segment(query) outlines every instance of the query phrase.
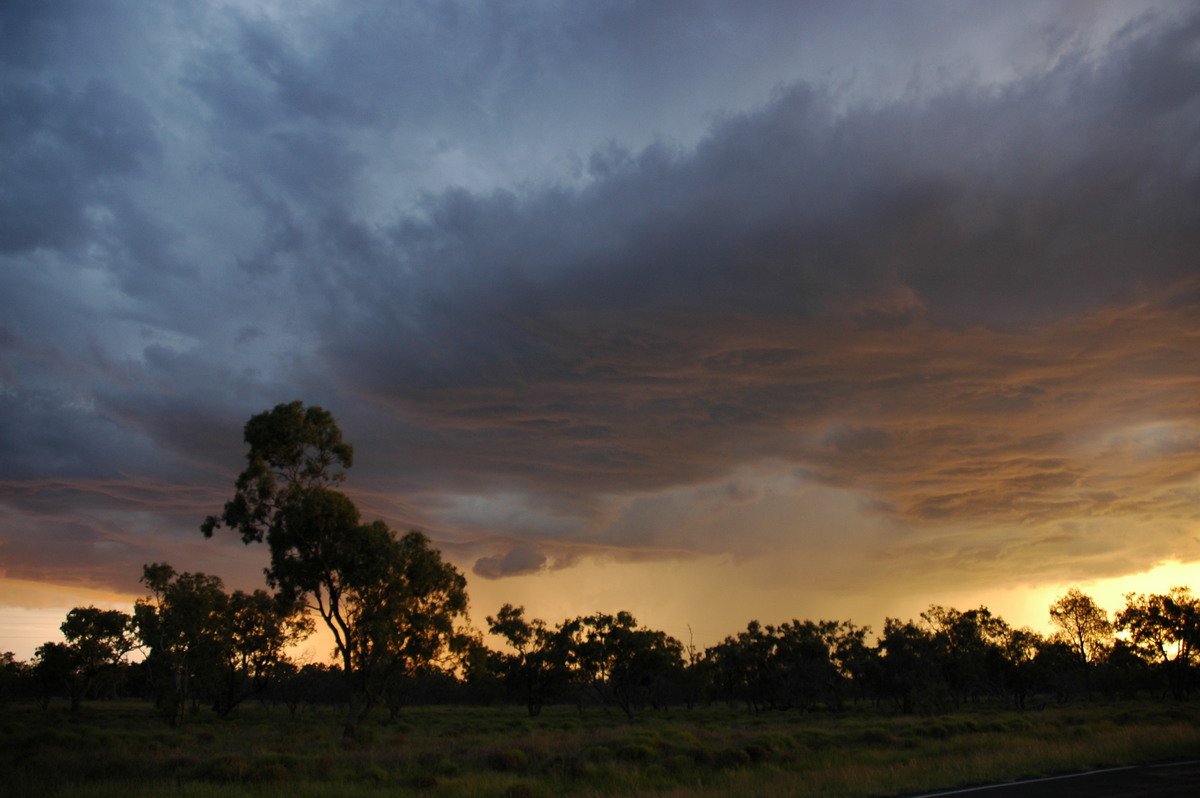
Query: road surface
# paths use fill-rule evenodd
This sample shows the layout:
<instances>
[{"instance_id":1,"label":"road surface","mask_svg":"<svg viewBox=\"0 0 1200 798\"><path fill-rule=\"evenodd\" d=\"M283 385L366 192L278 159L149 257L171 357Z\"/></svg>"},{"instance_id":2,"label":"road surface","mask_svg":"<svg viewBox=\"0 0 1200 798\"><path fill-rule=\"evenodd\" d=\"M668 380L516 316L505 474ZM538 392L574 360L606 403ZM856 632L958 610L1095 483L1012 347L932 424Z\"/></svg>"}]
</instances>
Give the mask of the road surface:
<instances>
[{"instance_id":1,"label":"road surface","mask_svg":"<svg viewBox=\"0 0 1200 798\"><path fill-rule=\"evenodd\" d=\"M1106 769L1093 772L933 793L912 798L1043 798L1198 798L1200 794L1200 760L1193 761Z\"/></svg>"}]
</instances>

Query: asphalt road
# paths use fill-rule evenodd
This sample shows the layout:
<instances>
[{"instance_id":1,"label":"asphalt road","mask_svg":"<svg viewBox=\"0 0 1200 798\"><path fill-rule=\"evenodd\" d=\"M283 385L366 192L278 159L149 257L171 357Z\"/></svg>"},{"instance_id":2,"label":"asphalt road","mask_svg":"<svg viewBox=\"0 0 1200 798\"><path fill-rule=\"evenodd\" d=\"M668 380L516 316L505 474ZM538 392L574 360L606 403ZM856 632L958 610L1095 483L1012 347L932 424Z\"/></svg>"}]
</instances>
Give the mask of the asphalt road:
<instances>
[{"instance_id":1,"label":"asphalt road","mask_svg":"<svg viewBox=\"0 0 1200 798\"><path fill-rule=\"evenodd\" d=\"M913 798L948 798L955 796L976 798L1200 798L1200 760L1186 762L1108 769L1086 773L934 793Z\"/></svg>"}]
</instances>

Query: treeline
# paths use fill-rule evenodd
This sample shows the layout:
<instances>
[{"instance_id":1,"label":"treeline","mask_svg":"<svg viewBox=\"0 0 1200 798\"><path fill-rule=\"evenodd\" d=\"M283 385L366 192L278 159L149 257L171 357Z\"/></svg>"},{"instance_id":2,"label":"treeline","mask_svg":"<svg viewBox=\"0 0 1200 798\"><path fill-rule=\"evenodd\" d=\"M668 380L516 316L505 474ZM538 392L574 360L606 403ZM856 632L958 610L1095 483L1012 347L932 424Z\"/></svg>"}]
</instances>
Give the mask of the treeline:
<instances>
[{"instance_id":1,"label":"treeline","mask_svg":"<svg viewBox=\"0 0 1200 798\"><path fill-rule=\"evenodd\" d=\"M1132 594L1112 618L1089 597L1074 588L1048 608L1056 631L1048 636L1013 627L984 607L965 611L933 605L916 620L887 619L875 640L869 628L848 622L795 620L777 625L748 624L747 628L704 650L691 649L666 633L642 626L628 613L583 615L551 626L508 604L487 619L488 630L508 643L504 650L490 649L478 634L463 632L437 656L418 663L381 659L361 677L365 698L362 712L377 706L394 718L407 705L435 703L487 704L520 703L534 716L550 704L605 707L634 718L638 712L719 703L751 710L841 711L848 705L868 704L897 713L940 712L983 701L1004 702L1021 709L1056 702L1144 697L1187 699L1199 683L1200 600L1182 586L1163 594ZM19 662L9 653L0 658L0 697L7 700L69 699L74 709L86 698L138 697L155 702L167 720L176 723L205 706L223 717L251 698L295 713L305 707L348 705L353 687L341 665L297 664L287 650L313 629L302 608L261 591L225 593L218 579L200 574L177 574L166 565L147 566L143 580L152 592L129 613L85 607L72 610L62 624L65 641L41 645L32 663ZM127 660L134 649L146 653L140 661Z\"/></svg>"},{"instance_id":2,"label":"treeline","mask_svg":"<svg viewBox=\"0 0 1200 798\"><path fill-rule=\"evenodd\" d=\"M1200 603L1187 588L1126 597L1126 605L1112 618L1083 593L1072 589L1048 610L1057 633L1049 637L1011 627L984 607L965 611L933 605L916 620L887 619L879 636L849 622L795 620L775 626L756 623L701 652L664 633L642 626L627 612L581 616L552 625L508 604L486 619L488 630L508 643L505 651L491 650L467 623L466 580L417 530L398 536L382 522L363 523L352 499L336 489L354 453L327 411L292 401L252 417L244 428L248 460L221 515L207 518L200 529L208 537L221 526L236 531L246 543L268 544L267 590L226 592L220 578L159 563L144 566L142 582L148 592L129 613L86 607L73 609L61 625L64 641L41 645L32 664L0 657L0 699L68 697L74 710L88 697L126 695L151 699L172 724L206 705L223 717L251 698L285 706L294 713L305 704L338 704L345 709L344 737L353 738L364 713L380 705L393 715L416 702L523 703L534 716L548 703L605 706L631 717L644 710L720 702L753 710L840 710L849 703L868 702L900 712L935 712L983 700L1002 700L1022 709L1035 702L1146 695L1187 698L1196 685ZM333 636L335 665L300 665L287 652L312 632L319 620ZM128 661L134 648L145 654L140 662Z\"/></svg>"}]
</instances>

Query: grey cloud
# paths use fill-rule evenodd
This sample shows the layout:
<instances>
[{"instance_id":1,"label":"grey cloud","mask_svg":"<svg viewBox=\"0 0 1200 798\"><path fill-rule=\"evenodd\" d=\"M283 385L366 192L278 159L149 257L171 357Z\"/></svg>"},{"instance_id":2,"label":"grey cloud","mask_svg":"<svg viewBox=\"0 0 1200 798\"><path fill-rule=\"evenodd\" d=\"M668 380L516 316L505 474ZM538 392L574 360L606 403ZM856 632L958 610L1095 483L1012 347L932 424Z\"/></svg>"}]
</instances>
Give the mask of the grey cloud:
<instances>
[{"instance_id":1,"label":"grey cloud","mask_svg":"<svg viewBox=\"0 0 1200 798\"><path fill-rule=\"evenodd\" d=\"M913 303L862 316L861 324L889 329L906 323L922 312L958 324L982 320L1006 328L1054 318L1116 297L1142 283L1163 286L1191 273L1200 215L1193 188L1200 175L1188 153L1200 122L1195 109L1182 113L1176 90L1165 107L1125 103L1147 55L1171 81L1200 96L1200 77L1185 45L1197 36L1194 21L1187 36L1157 32L1125 43L1100 66L1081 60L1002 90L958 90L924 103L836 114L827 97L801 86L784 93L764 109L720 123L693 154L649 149L587 188L521 195L452 193L434 200L424 221L402 221L393 228L391 253L365 274L381 304L395 302L410 310L398 324L388 311L372 310L362 326L332 333L329 343L339 363L353 350L365 374L343 373L373 391L403 396L423 385L543 379L540 375L560 372L587 355L550 331L564 314L582 314L577 324L604 326L606 312L633 314L646 310L701 316L715 312L804 318L837 306L841 296L893 292L896 283L915 292Z\"/></svg>"},{"instance_id":2,"label":"grey cloud","mask_svg":"<svg viewBox=\"0 0 1200 798\"><path fill-rule=\"evenodd\" d=\"M33 479L46 476L65 477L99 477L139 471L158 459L148 441L131 436L97 410L87 395L46 390L24 390L18 393L0 393L0 405L3 421L0 425L0 445L5 455L0 461L0 479Z\"/></svg>"},{"instance_id":3,"label":"grey cloud","mask_svg":"<svg viewBox=\"0 0 1200 798\"><path fill-rule=\"evenodd\" d=\"M547 566L547 556L534 547L526 545L516 545L499 557L480 557L474 565L473 572L478 575L490 579L535 573Z\"/></svg>"},{"instance_id":4,"label":"grey cloud","mask_svg":"<svg viewBox=\"0 0 1200 798\"><path fill-rule=\"evenodd\" d=\"M111 190L102 181L135 172L145 160L154 158L160 150L148 112L137 99L97 79L78 90L19 79L7 81L0 105L0 136L4 151L0 159L0 181L6 186L0 197L0 253L10 254L45 247L76 247L95 226L88 205L105 206Z\"/></svg>"}]
</instances>

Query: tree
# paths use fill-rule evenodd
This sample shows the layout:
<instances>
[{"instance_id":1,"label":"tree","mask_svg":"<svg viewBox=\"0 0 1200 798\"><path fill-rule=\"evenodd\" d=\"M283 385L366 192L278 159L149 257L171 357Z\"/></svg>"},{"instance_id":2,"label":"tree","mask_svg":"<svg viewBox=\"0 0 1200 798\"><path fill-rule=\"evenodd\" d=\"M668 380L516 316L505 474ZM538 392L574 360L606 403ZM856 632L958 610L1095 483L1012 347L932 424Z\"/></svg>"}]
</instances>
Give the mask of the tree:
<instances>
[{"instance_id":1,"label":"tree","mask_svg":"<svg viewBox=\"0 0 1200 798\"><path fill-rule=\"evenodd\" d=\"M538 717L543 706L564 683L567 673L566 668L568 651L562 634L549 629L542 619L525 620L524 608L505 603L496 615L486 617L490 632L504 638L515 652L504 659L504 666L510 681L519 690L531 717Z\"/></svg>"},{"instance_id":2,"label":"tree","mask_svg":"<svg viewBox=\"0 0 1200 798\"><path fill-rule=\"evenodd\" d=\"M1118 614L1116 628L1122 631L1128 631L1134 648L1149 661L1165 672L1171 692L1178 699L1186 698L1193 680L1192 662L1200 650L1200 602L1187 587L1174 587L1166 594L1126 594L1127 606Z\"/></svg>"},{"instance_id":3,"label":"tree","mask_svg":"<svg viewBox=\"0 0 1200 798\"><path fill-rule=\"evenodd\" d=\"M225 717L247 698L262 693L288 662L286 648L311 634L312 626L301 604L271 595L264 591L225 593L221 579L201 573L177 574L169 564L161 563L145 566L142 581L152 593L135 604L134 622L138 636L148 651L147 662L157 703L173 725L181 721L188 699L208 699L219 716Z\"/></svg>"},{"instance_id":4,"label":"tree","mask_svg":"<svg viewBox=\"0 0 1200 798\"><path fill-rule=\"evenodd\" d=\"M372 678L395 671L411 673L442 655L454 639L453 624L466 610L465 579L430 546L427 536L414 530L398 540L382 521L362 525L359 512L348 496L331 488L345 479L342 469L352 464L354 448L345 442L330 412L296 401L253 416L244 427L244 438L249 447L247 467L236 480L236 491L219 518L208 516L200 529L208 537L221 525L238 531L245 543L266 541L271 555L266 580L286 598L305 601L331 631L350 692L343 737L353 739L360 716L373 698Z\"/></svg>"},{"instance_id":5,"label":"tree","mask_svg":"<svg viewBox=\"0 0 1200 798\"><path fill-rule=\"evenodd\" d=\"M1084 665L1094 662L1102 656L1104 651L1111 641L1113 628L1106 611L1094 603L1093 599L1073 586L1049 607L1050 620L1059 630L1059 634L1075 651Z\"/></svg>"},{"instance_id":6,"label":"tree","mask_svg":"<svg viewBox=\"0 0 1200 798\"><path fill-rule=\"evenodd\" d=\"M220 668L228 642L227 616L228 597L219 578L201 573L177 573L168 563L144 565L142 581L152 595L135 602L134 622L138 637L148 651L147 662L158 708L173 726L182 722L185 710L200 677Z\"/></svg>"},{"instance_id":7,"label":"tree","mask_svg":"<svg viewBox=\"0 0 1200 798\"><path fill-rule=\"evenodd\" d=\"M31 676L31 668L27 663L16 660L14 652L9 651L0 653L0 702L6 702L22 694L26 689Z\"/></svg>"},{"instance_id":8,"label":"tree","mask_svg":"<svg viewBox=\"0 0 1200 798\"><path fill-rule=\"evenodd\" d=\"M60 694L70 695L71 683L79 663L75 653L66 643L47 642L36 648L32 671L34 682L42 708L46 709L52 696Z\"/></svg>"},{"instance_id":9,"label":"tree","mask_svg":"<svg viewBox=\"0 0 1200 798\"><path fill-rule=\"evenodd\" d=\"M848 683L856 698L861 698L869 686L870 681L877 671L878 661L878 652L867 645L866 639L871 630L869 626L860 627L849 621L843 622L821 621L822 626L829 648L829 655L837 670L838 678L835 683L838 688ZM835 704L840 705L840 693L835 692Z\"/></svg>"},{"instance_id":10,"label":"tree","mask_svg":"<svg viewBox=\"0 0 1200 798\"><path fill-rule=\"evenodd\" d=\"M682 670L682 643L662 632L641 627L630 613L622 611L613 616L602 612L565 622L558 629L570 651L568 662L581 686L605 704L615 704L632 720L636 710L662 683L678 676Z\"/></svg>"},{"instance_id":11,"label":"tree","mask_svg":"<svg viewBox=\"0 0 1200 798\"><path fill-rule=\"evenodd\" d=\"M406 687L420 675L436 675L446 666L452 666L454 656L467 652L471 639L458 628L467 611L466 580L453 565L445 562L424 533L412 529L397 540L383 522L377 520L370 527L390 556L378 563L381 567L374 579L364 581L352 598L359 613L358 625L365 633L358 635L366 647L360 660L367 673L378 672L375 685L385 693L393 717L397 712Z\"/></svg>"},{"instance_id":12,"label":"tree","mask_svg":"<svg viewBox=\"0 0 1200 798\"><path fill-rule=\"evenodd\" d=\"M239 590L230 595L226 605L224 623L226 634L225 645L219 649L221 656L221 667L210 685L213 692L214 708L219 716L224 717L247 698L264 693L271 683L287 673L291 664L286 652L288 647L306 638L313 630L312 620L307 617L303 604L272 595L261 589L248 593Z\"/></svg>"},{"instance_id":13,"label":"tree","mask_svg":"<svg viewBox=\"0 0 1200 798\"><path fill-rule=\"evenodd\" d=\"M922 621L932 632L933 651L945 684L951 689L955 704L960 704L969 698L976 699L985 694L1000 694L1004 692L1005 653L1004 647L1011 634L1011 629L1002 619L994 615L985 607L964 611L932 604L921 616Z\"/></svg>"},{"instance_id":14,"label":"tree","mask_svg":"<svg viewBox=\"0 0 1200 798\"><path fill-rule=\"evenodd\" d=\"M885 618L884 628L878 644L880 655L878 662L877 687L878 694L894 701L904 715L919 710L934 709L940 711L946 708L947 690L945 682L937 663L937 645L932 632L910 621L903 622L895 618Z\"/></svg>"},{"instance_id":15,"label":"tree","mask_svg":"<svg viewBox=\"0 0 1200 798\"><path fill-rule=\"evenodd\" d=\"M226 504L221 517L207 516L201 528L207 538L221 525L237 530L245 543L260 542L283 522L286 509L296 504L297 494L316 487L329 487L343 481L345 476L341 468L351 467L353 460L353 447L345 443L331 413L315 406L306 409L301 401L293 401L252 417L244 427L244 439L250 448L247 454L247 466L237 479L235 496Z\"/></svg>"},{"instance_id":16,"label":"tree","mask_svg":"<svg viewBox=\"0 0 1200 798\"><path fill-rule=\"evenodd\" d=\"M103 610L90 606L70 610L60 628L75 659L75 670L71 692L71 712L78 712L83 698L88 694L102 674L116 667L135 644L132 634L132 618L126 613L116 610Z\"/></svg>"}]
</instances>

